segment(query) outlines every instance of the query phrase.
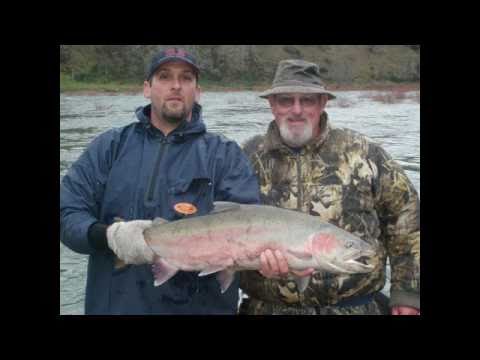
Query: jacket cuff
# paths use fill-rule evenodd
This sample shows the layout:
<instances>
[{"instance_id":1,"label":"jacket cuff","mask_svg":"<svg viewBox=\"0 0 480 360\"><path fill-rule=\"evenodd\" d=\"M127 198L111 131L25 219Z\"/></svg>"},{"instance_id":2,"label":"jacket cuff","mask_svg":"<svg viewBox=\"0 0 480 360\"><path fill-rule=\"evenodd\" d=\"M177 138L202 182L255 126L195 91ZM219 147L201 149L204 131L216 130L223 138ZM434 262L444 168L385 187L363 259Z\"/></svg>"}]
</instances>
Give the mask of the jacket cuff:
<instances>
[{"instance_id":1,"label":"jacket cuff","mask_svg":"<svg viewBox=\"0 0 480 360\"><path fill-rule=\"evenodd\" d=\"M103 251L109 249L108 244L106 232L108 225L98 222L91 224L88 230L88 239L89 245L93 248L97 250Z\"/></svg>"},{"instance_id":2,"label":"jacket cuff","mask_svg":"<svg viewBox=\"0 0 480 360\"><path fill-rule=\"evenodd\" d=\"M397 306L406 306L416 308L416 309L420 310L420 295L417 293L402 291L397 290L393 290L392 292L391 290L390 303L390 307Z\"/></svg>"}]
</instances>

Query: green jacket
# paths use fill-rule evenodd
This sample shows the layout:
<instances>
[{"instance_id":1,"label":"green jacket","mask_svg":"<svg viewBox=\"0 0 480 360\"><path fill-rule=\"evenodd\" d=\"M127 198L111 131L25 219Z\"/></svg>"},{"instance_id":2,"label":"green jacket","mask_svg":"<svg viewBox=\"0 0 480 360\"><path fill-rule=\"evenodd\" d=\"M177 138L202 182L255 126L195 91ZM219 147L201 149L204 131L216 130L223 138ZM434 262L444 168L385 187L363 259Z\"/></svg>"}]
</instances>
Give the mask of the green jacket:
<instances>
[{"instance_id":1,"label":"green jacket","mask_svg":"<svg viewBox=\"0 0 480 360\"><path fill-rule=\"evenodd\" d=\"M351 130L330 127L325 111L321 119L321 136L314 142L307 145L297 153L282 143L276 123L272 121L265 136L258 136L250 140L244 148L258 176L263 203L289 209L296 209L330 222L378 246L378 265L371 273L347 275L314 274L308 287L303 293L299 293L292 279L273 280L265 278L256 272L246 271L241 273L241 287L252 299L288 306L320 306L333 305L344 299L375 293L384 287L386 279L386 262L389 257L391 269L391 291L390 306L401 305L420 308L420 204L418 194L401 167L377 144L366 137Z\"/></svg>"}]
</instances>

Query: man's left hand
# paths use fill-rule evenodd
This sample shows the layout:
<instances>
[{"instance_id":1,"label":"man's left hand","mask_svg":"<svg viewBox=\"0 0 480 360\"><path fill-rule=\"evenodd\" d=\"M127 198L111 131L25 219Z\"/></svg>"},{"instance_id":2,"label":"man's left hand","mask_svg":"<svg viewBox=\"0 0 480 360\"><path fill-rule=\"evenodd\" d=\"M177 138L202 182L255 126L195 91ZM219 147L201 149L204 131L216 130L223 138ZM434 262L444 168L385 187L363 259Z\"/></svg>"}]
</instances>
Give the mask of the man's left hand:
<instances>
[{"instance_id":1,"label":"man's left hand","mask_svg":"<svg viewBox=\"0 0 480 360\"><path fill-rule=\"evenodd\" d=\"M107 229L107 235L108 245L118 258L126 264L135 264L137 265L149 263L153 263L155 254L145 241L142 231L151 226L152 220L133 220L131 221L120 221L112 223Z\"/></svg>"},{"instance_id":2,"label":"man's left hand","mask_svg":"<svg viewBox=\"0 0 480 360\"><path fill-rule=\"evenodd\" d=\"M394 315L420 315L420 310L417 309L412 307L402 306L394 306L393 308L392 306L391 314Z\"/></svg>"}]
</instances>

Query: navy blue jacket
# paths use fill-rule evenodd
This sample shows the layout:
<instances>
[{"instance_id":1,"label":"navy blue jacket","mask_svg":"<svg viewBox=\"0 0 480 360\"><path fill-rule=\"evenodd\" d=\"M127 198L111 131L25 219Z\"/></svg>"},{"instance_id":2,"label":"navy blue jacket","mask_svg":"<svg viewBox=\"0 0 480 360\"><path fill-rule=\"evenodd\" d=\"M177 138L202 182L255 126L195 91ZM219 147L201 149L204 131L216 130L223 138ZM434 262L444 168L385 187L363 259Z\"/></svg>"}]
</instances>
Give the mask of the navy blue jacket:
<instances>
[{"instance_id":1,"label":"navy blue jacket","mask_svg":"<svg viewBox=\"0 0 480 360\"><path fill-rule=\"evenodd\" d=\"M222 295L214 274L198 278L198 273L181 271L161 286L154 287L151 265L131 265L121 269L114 269L114 253L110 250L100 251L90 246L88 239L88 228L96 222L111 224L116 216L126 220L164 218L170 220L179 219L172 207L179 202L193 203L197 208L199 216L211 210L213 201L229 201L243 203L259 203L258 183L246 157L236 143L221 136L208 133L202 119L200 105L195 103L191 122L184 122L166 137L150 124L150 105L138 108L136 114L139 121L121 128L110 130L95 138L62 179L60 193L60 234L62 243L75 252L89 255L85 307L85 314L232 314L236 312L238 300L238 277L227 291Z\"/></svg>"}]
</instances>

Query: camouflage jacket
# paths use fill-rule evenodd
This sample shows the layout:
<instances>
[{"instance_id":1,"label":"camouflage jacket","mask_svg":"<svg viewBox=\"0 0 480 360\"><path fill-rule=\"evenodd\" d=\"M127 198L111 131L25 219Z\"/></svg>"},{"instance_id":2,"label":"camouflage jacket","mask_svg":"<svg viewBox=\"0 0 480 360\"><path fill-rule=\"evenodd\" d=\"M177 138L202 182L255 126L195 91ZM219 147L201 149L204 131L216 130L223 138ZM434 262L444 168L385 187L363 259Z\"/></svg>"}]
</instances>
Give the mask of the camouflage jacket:
<instances>
[{"instance_id":1,"label":"camouflage jacket","mask_svg":"<svg viewBox=\"0 0 480 360\"><path fill-rule=\"evenodd\" d=\"M257 136L245 144L244 149L250 159L259 179L263 203L284 208L299 210L330 222L378 246L378 264L372 273L350 275L314 274L307 289L299 294L292 279L266 279L255 271L241 272L241 287L252 299L288 306L327 306L352 297L366 295L380 290L384 287L386 279L386 261L388 256L391 268L391 291L390 306L402 305L420 308L419 290L420 284L420 204L418 194L401 167L377 144L366 137L351 130L331 127L324 111L320 123L322 136L314 142L304 147L297 153L282 143L276 123L272 120L265 137Z\"/></svg>"}]
</instances>

